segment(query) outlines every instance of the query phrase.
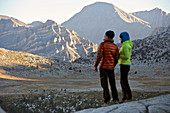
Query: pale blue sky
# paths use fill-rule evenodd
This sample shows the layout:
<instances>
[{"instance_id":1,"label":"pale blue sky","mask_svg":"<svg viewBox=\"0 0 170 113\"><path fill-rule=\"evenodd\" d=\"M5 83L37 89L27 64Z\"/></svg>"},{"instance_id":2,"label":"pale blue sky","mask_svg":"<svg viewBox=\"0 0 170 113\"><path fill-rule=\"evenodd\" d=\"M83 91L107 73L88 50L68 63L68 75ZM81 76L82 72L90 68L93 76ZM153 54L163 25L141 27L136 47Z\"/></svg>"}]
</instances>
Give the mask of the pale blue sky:
<instances>
[{"instance_id":1,"label":"pale blue sky","mask_svg":"<svg viewBox=\"0 0 170 113\"><path fill-rule=\"evenodd\" d=\"M83 7L96 2L98 1L102 2L106 2L111 3L115 5L121 9L127 12L134 12L139 11L150 10L156 7L160 8L168 13L170 12L170 0L0 0L0 15L4 15L16 18L26 23L31 23L32 21L36 21L38 20L44 22L49 19L51 19L60 24L65 21L67 20L76 13L80 11Z\"/></svg>"}]
</instances>

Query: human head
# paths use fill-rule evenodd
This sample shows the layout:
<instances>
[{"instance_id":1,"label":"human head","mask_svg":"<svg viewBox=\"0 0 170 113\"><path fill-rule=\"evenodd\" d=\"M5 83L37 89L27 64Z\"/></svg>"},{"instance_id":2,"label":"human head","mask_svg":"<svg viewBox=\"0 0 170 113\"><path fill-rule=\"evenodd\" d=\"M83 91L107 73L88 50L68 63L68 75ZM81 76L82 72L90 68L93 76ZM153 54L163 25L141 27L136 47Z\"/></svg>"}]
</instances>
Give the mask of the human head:
<instances>
[{"instance_id":1,"label":"human head","mask_svg":"<svg viewBox=\"0 0 170 113\"><path fill-rule=\"evenodd\" d=\"M120 34L121 42L121 43L126 42L124 41L130 40L129 34L127 32L123 32Z\"/></svg>"},{"instance_id":2,"label":"human head","mask_svg":"<svg viewBox=\"0 0 170 113\"><path fill-rule=\"evenodd\" d=\"M105 33L105 34L108 38L113 39L115 35L113 31L110 30Z\"/></svg>"}]
</instances>

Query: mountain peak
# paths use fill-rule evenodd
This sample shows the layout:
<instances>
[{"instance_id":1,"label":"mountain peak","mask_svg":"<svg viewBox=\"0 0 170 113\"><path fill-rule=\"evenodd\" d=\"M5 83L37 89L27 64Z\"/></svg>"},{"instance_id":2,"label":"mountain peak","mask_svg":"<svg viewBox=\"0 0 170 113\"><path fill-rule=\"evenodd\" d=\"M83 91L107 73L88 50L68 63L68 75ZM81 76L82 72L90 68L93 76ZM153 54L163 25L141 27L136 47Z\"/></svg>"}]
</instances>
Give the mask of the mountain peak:
<instances>
[{"instance_id":1,"label":"mountain peak","mask_svg":"<svg viewBox=\"0 0 170 113\"><path fill-rule=\"evenodd\" d=\"M166 14L169 14L161 9L162 8L155 7L155 8L150 10L140 11L132 13L132 14L141 13L151 12L151 13L155 12L153 13L158 12L160 13L163 12Z\"/></svg>"},{"instance_id":2,"label":"mountain peak","mask_svg":"<svg viewBox=\"0 0 170 113\"><path fill-rule=\"evenodd\" d=\"M3 15L0 15L0 20L4 19L5 20L9 20L13 22L13 27L23 26L27 27L31 27L31 26L26 24L23 22L22 22L15 18Z\"/></svg>"},{"instance_id":3,"label":"mountain peak","mask_svg":"<svg viewBox=\"0 0 170 113\"><path fill-rule=\"evenodd\" d=\"M155 29L153 28L160 27L167 27L170 23L170 19L169 21L170 15L169 13L167 13L161 9L157 7L153 9L148 11L147 10L145 11L141 11L132 13L133 15L146 21L150 23L152 28Z\"/></svg>"},{"instance_id":4,"label":"mountain peak","mask_svg":"<svg viewBox=\"0 0 170 113\"><path fill-rule=\"evenodd\" d=\"M124 31L128 29L130 33L132 32L132 37L136 38L137 37L144 37L144 35L148 34L150 27L149 23L137 17L122 10L116 6L110 3L100 2L96 2L93 4L91 4L85 7L79 12L72 17L67 21L62 24L64 26L68 28L68 29L75 30L79 35L91 40L92 41L99 44L103 37L102 37L104 32L105 33L107 29L112 29L116 32L118 32L116 35L116 37L118 36L119 32L117 31ZM139 36L134 32L134 28L137 32L137 29L141 29L139 28L146 29L145 33L143 33L143 36L139 33L140 34ZM131 31L130 28L128 28L131 23ZM118 42L118 39L115 39L115 42Z\"/></svg>"},{"instance_id":5,"label":"mountain peak","mask_svg":"<svg viewBox=\"0 0 170 113\"><path fill-rule=\"evenodd\" d=\"M157 7L152 10L161 11L163 10L161 9Z\"/></svg>"},{"instance_id":6,"label":"mountain peak","mask_svg":"<svg viewBox=\"0 0 170 113\"><path fill-rule=\"evenodd\" d=\"M37 26L41 24L43 24L43 22L39 21L34 21L31 23L27 25Z\"/></svg>"},{"instance_id":7,"label":"mountain peak","mask_svg":"<svg viewBox=\"0 0 170 113\"><path fill-rule=\"evenodd\" d=\"M167 13L161 9L157 7L149 11L154 12L161 12L159 13L163 12Z\"/></svg>"},{"instance_id":8,"label":"mountain peak","mask_svg":"<svg viewBox=\"0 0 170 113\"><path fill-rule=\"evenodd\" d=\"M57 23L54 21L49 19L44 23L51 24Z\"/></svg>"},{"instance_id":9,"label":"mountain peak","mask_svg":"<svg viewBox=\"0 0 170 113\"><path fill-rule=\"evenodd\" d=\"M99 11L99 12L103 10L107 10L106 11L109 9L114 9L114 5L110 3L104 2L96 2L92 4L90 4L88 5L83 8L82 11L89 10L89 9L94 10L95 9Z\"/></svg>"},{"instance_id":10,"label":"mountain peak","mask_svg":"<svg viewBox=\"0 0 170 113\"><path fill-rule=\"evenodd\" d=\"M157 7L149 11L153 12L157 12L165 15L169 15L169 13L168 13Z\"/></svg>"},{"instance_id":11,"label":"mountain peak","mask_svg":"<svg viewBox=\"0 0 170 113\"><path fill-rule=\"evenodd\" d=\"M93 4L97 4L106 5L113 5L111 3L103 2L96 2Z\"/></svg>"}]
</instances>

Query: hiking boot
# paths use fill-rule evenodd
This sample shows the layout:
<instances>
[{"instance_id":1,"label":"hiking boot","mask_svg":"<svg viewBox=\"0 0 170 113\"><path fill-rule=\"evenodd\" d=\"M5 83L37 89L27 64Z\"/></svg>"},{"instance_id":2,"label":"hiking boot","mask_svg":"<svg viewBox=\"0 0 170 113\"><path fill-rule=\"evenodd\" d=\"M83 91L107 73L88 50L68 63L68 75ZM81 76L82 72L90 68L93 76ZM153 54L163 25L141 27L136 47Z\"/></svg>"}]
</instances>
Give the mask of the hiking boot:
<instances>
[{"instance_id":1,"label":"hiking boot","mask_svg":"<svg viewBox=\"0 0 170 113\"><path fill-rule=\"evenodd\" d=\"M130 102L133 100L129 99L124 99L126 100L123 100L119 103L123 103Z\"/></svg>"},{"instance_id":2,"label":"hiking boot","mask_svg":"<svg viewBox=\"0 0 170 113\"><path fill-rule=\"evenodd\" d=\"M109 106L109 102L105 103L101 106L104 107Z\"/></svg>"},{"instance_id":3,"label":"hiking boot","mask_svg":"<svg viewBox=\"0 0 170 113\"><path fill-rule=\"evenodd\" d=\"M114 100L113 103L115 104L119 104L119 101L118 100Z\"/></svg>"}]
</instances>

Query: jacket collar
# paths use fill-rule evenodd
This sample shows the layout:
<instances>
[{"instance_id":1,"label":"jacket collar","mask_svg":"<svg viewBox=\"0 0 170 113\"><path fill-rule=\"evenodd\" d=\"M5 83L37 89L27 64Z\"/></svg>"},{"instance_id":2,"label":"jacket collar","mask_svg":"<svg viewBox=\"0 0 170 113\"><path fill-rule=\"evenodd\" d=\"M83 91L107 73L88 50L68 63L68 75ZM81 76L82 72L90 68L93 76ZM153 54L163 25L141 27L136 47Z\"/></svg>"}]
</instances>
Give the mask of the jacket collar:
<instances>
[{"instance_id":1,"label":"jacket collar","mask_svg":"<svg viewBox=\"0 0 170 113\"><path fill-rule=\"evenodd\" d=\"M109 39L104 39L104 42L109 42L113 43L114 41L115 40L111 39L107 38Z\"/></svg>"}]
</instances>

